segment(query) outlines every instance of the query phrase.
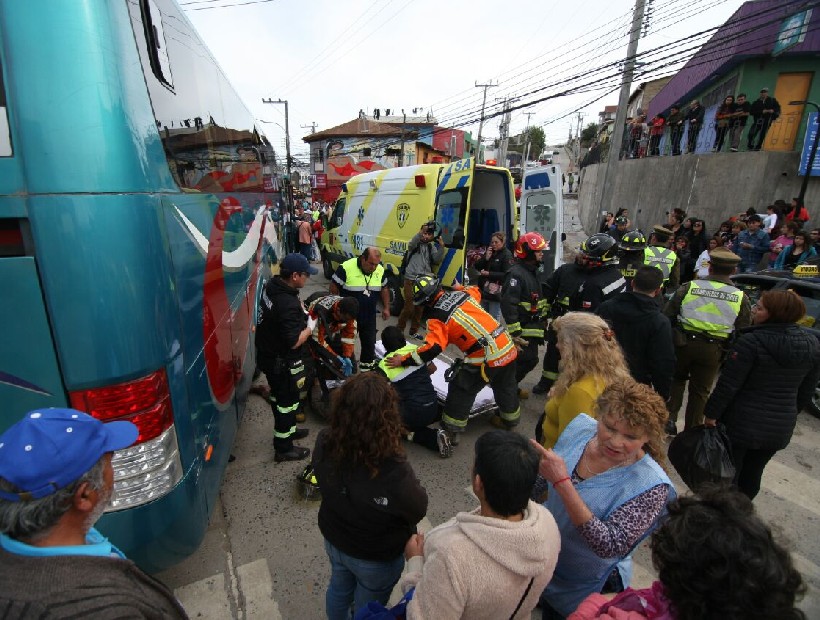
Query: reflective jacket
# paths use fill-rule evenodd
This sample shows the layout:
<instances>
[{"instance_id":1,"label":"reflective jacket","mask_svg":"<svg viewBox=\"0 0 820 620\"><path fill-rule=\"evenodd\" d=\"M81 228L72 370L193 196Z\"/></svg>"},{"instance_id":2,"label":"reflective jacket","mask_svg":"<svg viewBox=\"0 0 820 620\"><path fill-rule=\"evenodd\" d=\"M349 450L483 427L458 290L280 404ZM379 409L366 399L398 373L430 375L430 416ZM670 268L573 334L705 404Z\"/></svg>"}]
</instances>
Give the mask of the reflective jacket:
<instances>
[{"instance_id":1,"label":"reflective jacket","mask_svg":"<svg viewBox=\"0 0 820 620\"><path fill-rule=\"evenodd\" d=\"M576 291L570 296L569 309L575 311L595 312L601 303L625 291L627 284L616 264L610 264L595 268L590 271L584 270L584 275Z\"/></svg>"},{"instance_id":2,"label":"reflective jacket","mask_svg":"<svg viewBox=\"0 0 820 620\"><path fill-rule=\"evenodd\" d=\"M333 350L327 341L329 337L333 337L338 334L342 345L341 355L349 358L354 355L354 350L356 331L356 320L345 321L340 320L338 306L342 299L340 296L318 292L311 295L306 301L309 317L317 322L317 329L315 338L318 343L335 356L340 354Z\"/></svg>"},{"instance_id":3,"label":"reflective jacket","mask_svg":"<svg viewBox=\"0 0 820 620\"><path fill-rule=\"evenodd\" d=\"M537 279L535 266L520 262L516 262L506 276L502 289L501 310L509 332L513 336L520 336L524 338L541 344L544 338L545 320L549 306L546 299L542 297L540 284Z\"/></svg>"},{"instance_id":4,"label":"reflective jacket","mask_svg":"<svg viewBox=\"0 0 820 620\"><path fill-rule=\"evenodd\" d=\"M560 266L549 275L543 284L543 294L547 304L547 309L552 317L560 316L569 311L570 297L578 288L586 275L585 270L575 263L568 263Z\"/></svg>"},{"instance_id":5,"label":"reflective jacket","mask_svg":"<svg viewBox=\"0 0 820 620\"><path fill-rule=\"evenodd\" d=\"M359 302L359 320L364 322L365 318L375 321L375 311L377 302L380 298L382 287L386 285L384 266L380 264L371 274L364 274L359 265L359 258L353 257L341 264L333 275L332 279L341 290L342 295L355 297Z\"/></svg>"},{"instance_id":6,"label":"reflective jacket","mask_svg":"<svg viewBox=\"0 0 820 620\"><path fill-rule=\"evenodd\" d=\"M671 286L676 287L679 276L673 278L673 269L678 261L678 257L673 250L660 246L647 246L644 251L644 264L658 268L663 274L663 282L665 286L669 282L671 277L673 280Z\"/></svg>"},{"instance_id":7,"label":"reflective jacket","mask_svg":"<svg viewBox=\"0 0 820 620\"><path fill-rule=\"evenodd\" d=\"M436 405L437 397L427 365L392 368L387 365L386 360L395 355L404 355L409 354L417 350L418 346L413 344L408 344L403 347L392 352L388 352L378 364L378 368L391 382L399 396L401 411L417 411L427 407Z\"/></svg>"},{"instance_id":8,"label":"reflective jacket","mask_svg":"<svg viewBox=\"0 0 820 620\"><path fill-rule=\"evenodd\" d=\"M469 364L478 365L486 364L492 367L502 367L514 361L518 354L509 332L480 306L481 297L478 288L471 286L462 290L442 292L432 305L425 308L423 317L427 323L427 333L424 343L411 353L406 354L402 360L402 366L423 365L435 359L449 344L453 344L465 354L464 361Z\"/></svg>"},{"instance_id":9,"label":"reflective jacket","mask_svg":"<svg viewBox=\"0 0 820 620\"><path fill-rule=\"evenodd\" d=\"M698 280L691 281L688 285L688 289L681 303L678 322L681 328L685 331L702 333L712 338L727 339L734 329L735 322L740 313L744 293L732 285L712 280Z\"/></svg>"}]
</instances>

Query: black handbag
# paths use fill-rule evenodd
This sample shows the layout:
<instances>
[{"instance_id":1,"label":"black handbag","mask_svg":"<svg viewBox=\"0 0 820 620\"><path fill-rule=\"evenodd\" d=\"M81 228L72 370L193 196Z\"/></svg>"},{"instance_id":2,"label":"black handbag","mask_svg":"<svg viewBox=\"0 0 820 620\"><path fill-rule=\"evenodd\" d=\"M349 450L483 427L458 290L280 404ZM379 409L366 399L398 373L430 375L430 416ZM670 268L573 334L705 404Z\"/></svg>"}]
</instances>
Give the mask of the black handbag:
<instances>
[{"instance_id":1,"label":"black handbag","mask_svg":"<svg viewBox=\"0 0 820 620\"><path fill-rule=\"evenodd\" d=\"M712 427L701 425L685 430L677 435L671 442L668 452L669 460L683 480L691 490L696 491L704 483L730 484L735 476L735 469L732 458L730 441L724 425Z\"/></svg>"}]
</instances>

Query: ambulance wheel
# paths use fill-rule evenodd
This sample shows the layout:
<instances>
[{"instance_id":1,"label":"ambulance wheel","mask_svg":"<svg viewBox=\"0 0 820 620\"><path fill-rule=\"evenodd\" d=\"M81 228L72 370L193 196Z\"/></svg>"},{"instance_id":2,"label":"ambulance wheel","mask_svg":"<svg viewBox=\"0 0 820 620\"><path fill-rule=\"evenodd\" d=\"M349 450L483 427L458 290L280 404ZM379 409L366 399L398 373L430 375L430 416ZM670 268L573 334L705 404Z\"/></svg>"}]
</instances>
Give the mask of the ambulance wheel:
<instances>
[{"instance_id":1,"label":"ambulance wheel","mask_svg":"<svg viewBox=\"0 0 820 620\"><path fill-rule=\"evenodd\" d=\"M402 312L404 305L404 301L402 291L402 285L401 278L396 275L390 275L388 278L388 286L390 297L390 311L392 316L398 316Z\"/></svg>"},{"instance_id":2,"label":"ambulance wheel","mask_svg":"<svg viewBox=\"0 0 820 620\"><path fill-rule=\"evenodd\" d=\"M328 280L332 279L334 271L332 265L328 256L323 254L322 261L323 273L324 277Z\"/></svg>"}]
</instances>

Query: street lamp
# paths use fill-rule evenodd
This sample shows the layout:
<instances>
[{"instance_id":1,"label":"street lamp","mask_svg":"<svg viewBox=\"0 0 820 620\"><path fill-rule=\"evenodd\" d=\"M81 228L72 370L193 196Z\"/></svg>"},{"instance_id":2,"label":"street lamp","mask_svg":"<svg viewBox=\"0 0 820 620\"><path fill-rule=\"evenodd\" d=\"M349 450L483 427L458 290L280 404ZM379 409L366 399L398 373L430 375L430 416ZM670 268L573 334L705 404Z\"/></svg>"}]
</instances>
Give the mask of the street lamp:
<instances>
[{"instance_id":1,"label":"street lamp","mask_svg":"<svg viewBox=\"0 0 820 620\"><path fill-rule=\"evenodd\" d=\"M818 146L818 134L820 134L820 127L814 137L808 159L807 163L806 172L804 176L798 198L802 205L807 189L808 183L813 167ZM790 101L788 105L812 105L817 111L817 116L816 121L820 124L820 105L814 102L808 101ZM806 132L810 131L808 120L807 122Z\"/></svg>"}]
</instances>

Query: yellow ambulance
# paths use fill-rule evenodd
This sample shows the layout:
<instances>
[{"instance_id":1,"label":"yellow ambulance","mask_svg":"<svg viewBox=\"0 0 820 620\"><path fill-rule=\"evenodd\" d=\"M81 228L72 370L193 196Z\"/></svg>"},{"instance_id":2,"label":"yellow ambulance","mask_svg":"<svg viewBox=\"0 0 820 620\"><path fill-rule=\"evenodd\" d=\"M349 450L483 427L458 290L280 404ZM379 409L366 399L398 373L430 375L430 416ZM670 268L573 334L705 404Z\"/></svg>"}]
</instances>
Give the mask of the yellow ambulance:
<instances>
[{"instance_id":1,"label":"yellow ambulance","mask_svg":"<svg viewBox=\"0 0 820 620\"><path fill-rule=\"evenodd\" d=\"M444 285L467 281L467 251L478 246L487 246L494 231L504 231L510 244L518 237L517 212L512 178L509 170L475 163L474 157L445 164L425 164L387 169L358 175L346 182L331 214L327 229L322 238L321 250L324 276L330 278L338 265L353 256L359 256L365 247L374 246L380 249L393 299L400 299L401 284L398 271L408 244L424 223L434 220L438 223L447 251L437 271Z\"/></svg>"}]
</instances>

